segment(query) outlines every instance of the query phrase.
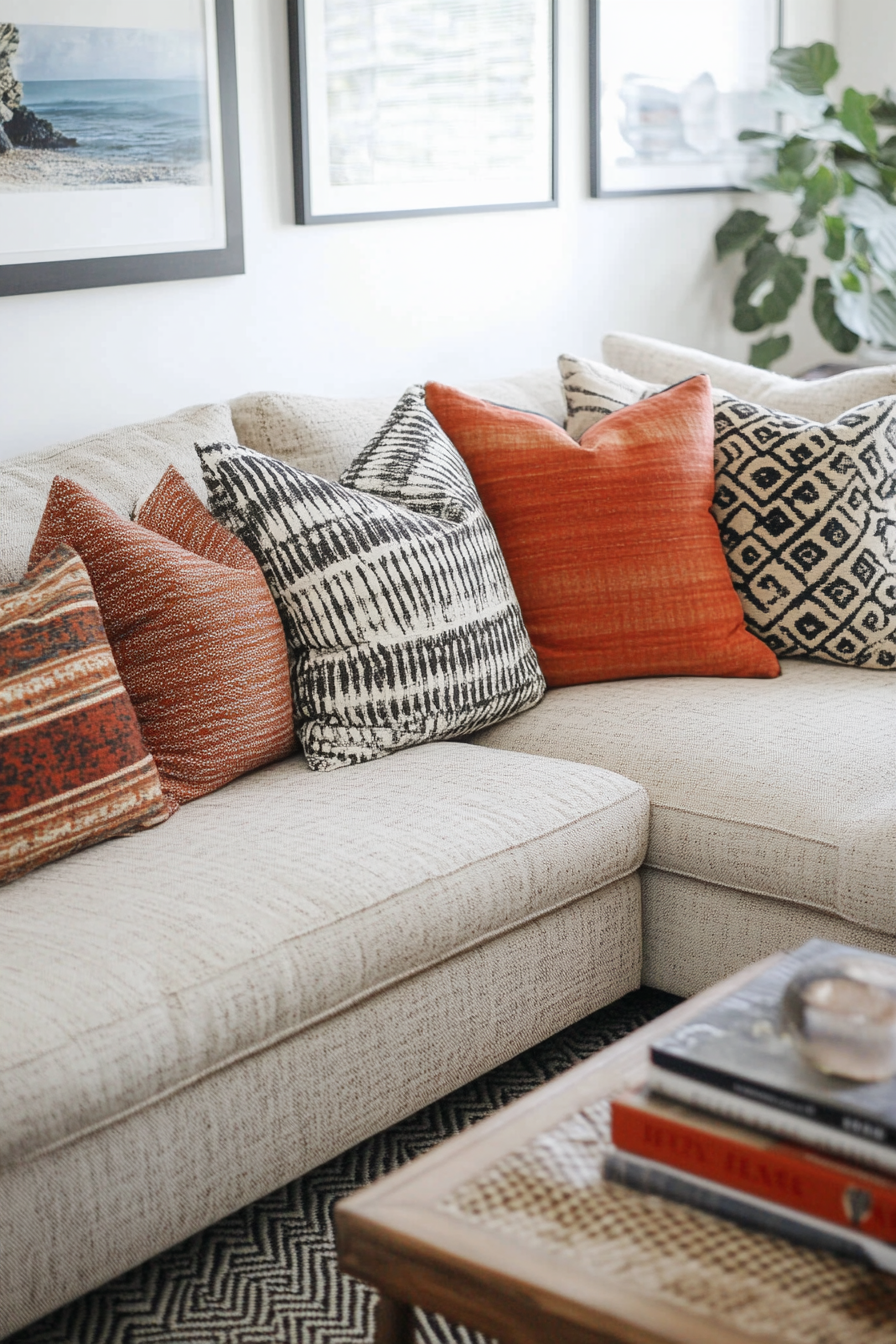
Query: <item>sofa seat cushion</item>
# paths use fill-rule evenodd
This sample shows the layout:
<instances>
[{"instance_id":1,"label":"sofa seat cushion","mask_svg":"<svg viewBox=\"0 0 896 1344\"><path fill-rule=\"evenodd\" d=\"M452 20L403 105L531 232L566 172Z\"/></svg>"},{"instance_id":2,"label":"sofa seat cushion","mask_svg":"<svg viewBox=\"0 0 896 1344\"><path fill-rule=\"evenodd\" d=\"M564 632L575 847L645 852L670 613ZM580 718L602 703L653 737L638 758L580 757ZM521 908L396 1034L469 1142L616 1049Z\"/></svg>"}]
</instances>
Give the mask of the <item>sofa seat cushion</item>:
<instances>
[{"instance_id":1,"label":"sofa seat cushion","mask_svg":"<svg viewBox=\"0 0 896 1344\"><path fill-rule=\"evenodd\" d=\"M174 465L204 501L205 489L194 447L195 442L228 441L234 434L228 405L207 405L188 408L163 418L102 433L0 462L0 584L18 580L24 572L55 475L70 477L92 491L124 518L130 517L135 505L155 487L169 465Z\"/></svg>"},{"instance_id":2,"label":"sofa seat cushion","mask_svg":"<svg viewBox=\"0 0 896 1344\"><path fill-rule=\"evenodd\" d=\"M415 974L575 900L637 869L646 849L648 801L638 784L590 767L453 743L428 745L334 773L312 773L297 756L266 768L182 809L163 828L106 844L30 875L0 891L0 1164L82 1135L308 1028ZM618 939L640 942L640 928L618 928ZM372 1067L389 1069L389 1060L371 1060Z\"/></svg>"},{"instance_id":3,"label":"sofa seat cushion","mask_svg":"<svg viewBox=\"0 0 896 1344\"><path fill-rule=\"evenodd\" d=\"M896 679L895 674L790 660L775 680L649 679L550 690L542 704L509 722L481 732L474 740L479 744L591 763L635 779L651 797L651 828L647 862L655 868L751 893L775 897L826 910L871 929L896 934Z\"/></svg>"}]
</instances>

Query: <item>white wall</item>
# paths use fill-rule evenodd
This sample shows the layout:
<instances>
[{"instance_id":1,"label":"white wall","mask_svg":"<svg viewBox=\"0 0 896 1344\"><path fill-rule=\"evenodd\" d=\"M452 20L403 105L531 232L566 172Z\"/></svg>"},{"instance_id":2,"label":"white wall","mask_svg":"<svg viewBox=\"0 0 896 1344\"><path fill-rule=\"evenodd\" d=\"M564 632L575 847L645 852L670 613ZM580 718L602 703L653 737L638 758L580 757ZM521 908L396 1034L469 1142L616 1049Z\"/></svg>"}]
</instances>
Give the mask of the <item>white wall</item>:
<instances>
[{"instance_id":1,"label":"white wall","mask_svg":"<svg viewBox=\"0 0 896 1344\"><path fill-rule=\"evenodd\" d=\"M836 43L841 62L840 80L864 92L881 92L887 87L896 88L896 0L839 0L836 33Z\"/></svg>"},{"instance_id":2,"label":"white wall","mask_svg":"<svg viewBox=\"0 0 896 1344\"><path fill-rule=\"evenodd\" d=\"M560 209L302 227L292 224L292 180L285 0L236 0L236 12L246 254L246 276L0 299L0 456L174 409L180 405L266 388L334 394L398 394L413 380L437 377L446 380L495 376L549 363L563 350L598 354L602 332L614 327L639 329L692 343L728 342L726 296L719 291L711 249L712 233L732 207L726 193L594 201L588 199L587 0L560 0Z\"/></svg>"},{"instance_id":3,"label":"white wall","mask_svg":"<svg viewBox=\"0 0 896 1344\"><path fill-rule=\"evenodd\" d=\"M728 326L731 280L715 266L711 238L736 201L725 192L591 201L588 197L587 74L587 0L560 1L560 209L302 227L292 224L292 180L285 0L235 0L246 244L245 276L0 299L0 456L175 409L178 405L227 398L258 388L336 394L399 394L410 381L434 377L449 381L503 375L552 362L560 351L599 354L601 335L612 328L637 330L743 357L748 343ZM792 0L818 37L835 0ZM799 361L807 363L826 350L808 335L800 340ZM875 0L880 10L896 7L896 0ZM851 9L874 0L839 0Z\"/></svg>"}]
</instances>

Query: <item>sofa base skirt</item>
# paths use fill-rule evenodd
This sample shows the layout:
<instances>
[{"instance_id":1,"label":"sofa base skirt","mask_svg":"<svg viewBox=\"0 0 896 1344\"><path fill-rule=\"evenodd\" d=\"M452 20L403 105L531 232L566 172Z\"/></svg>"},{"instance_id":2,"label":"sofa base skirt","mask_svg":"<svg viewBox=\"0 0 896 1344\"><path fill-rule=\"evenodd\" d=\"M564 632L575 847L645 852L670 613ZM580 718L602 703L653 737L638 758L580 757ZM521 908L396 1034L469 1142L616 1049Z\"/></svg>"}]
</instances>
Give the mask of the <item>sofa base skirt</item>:
<instances>
[{"instance_id":1,"label":"sofa base skirt","mask_svg":"<svg viewBox=\"0 0 896 1344\"><path fill-rule=\"evenodd\" d=\"M688 997L748 964L777 951L792 948L812 938L822 938L896 956L896 938L850 922L834 914L774 898L748 893L648 867L642 868L643 980L646 985Z\"/></svg>"},{"instance_id":2,"label":"sofa base skirt","mask_svg":"<svg viewBox=\"0 0 896 1344\"><path fill-rule=\"evenodd\" d=\"M636 873L381 992L346 1011L69 1144L0 1170L0 1337L10 1333L287 1182L635 988L641 981L640 882Z\"/></svg>"}]
</instances>

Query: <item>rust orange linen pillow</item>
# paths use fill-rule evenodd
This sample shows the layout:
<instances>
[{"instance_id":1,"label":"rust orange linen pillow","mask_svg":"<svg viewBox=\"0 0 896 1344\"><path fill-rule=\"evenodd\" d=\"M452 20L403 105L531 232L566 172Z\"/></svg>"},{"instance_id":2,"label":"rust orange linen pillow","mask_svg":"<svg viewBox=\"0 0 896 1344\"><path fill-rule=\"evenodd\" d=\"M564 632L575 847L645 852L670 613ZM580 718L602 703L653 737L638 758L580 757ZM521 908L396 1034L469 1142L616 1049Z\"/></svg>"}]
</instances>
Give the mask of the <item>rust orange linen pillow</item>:
<instances>
[{"instance_id":1,"label":"rust orange linen pillow","mask_svg":"<svg viewBox=\"0 0 896 1344\"><path fill-rule=\"evenodd\" d=\"M702 375L612 414L588 430L580 444L542 417L491 405L443 385L427 383L426 402L468 466L499 539L530 636L549 686L656 675L774 677L780 672L775 655L745 629L743 611L731 581L711 507L713 496L713 418L709 379Z\"/></svg>"},{"instance_id":2,"label":"rust orange linen pillow","mask_svg":"<svg viewBox=\"0 0 896 1344\"><path fill-rule=\"evenodd\" d=\"M5 883L45 863L105 839L159 824L169 815L156 767L142 738L137 719L115 664L86 568L72 549L61 546L28 571L19 583L0 588L0 881Z\"/></svg>"},{"instance_id":3,"label":"rust orange linen pillow","mask_svg":"<svg viewBox=\"0 0 896 1344\"><path fill-rule=\"evenodd\" d=\"M120 674L135 708L145 742L155 758L167 799L181 804L213 791L249 770L286 756L295 746L285 638L270 592L250 551L212 519L184 480L171 467L139 512L144 526L124 519L80 484L56 476L31 554L31 565L62 542L77 550L87 566Z\"/></svg>"}]
</instances>

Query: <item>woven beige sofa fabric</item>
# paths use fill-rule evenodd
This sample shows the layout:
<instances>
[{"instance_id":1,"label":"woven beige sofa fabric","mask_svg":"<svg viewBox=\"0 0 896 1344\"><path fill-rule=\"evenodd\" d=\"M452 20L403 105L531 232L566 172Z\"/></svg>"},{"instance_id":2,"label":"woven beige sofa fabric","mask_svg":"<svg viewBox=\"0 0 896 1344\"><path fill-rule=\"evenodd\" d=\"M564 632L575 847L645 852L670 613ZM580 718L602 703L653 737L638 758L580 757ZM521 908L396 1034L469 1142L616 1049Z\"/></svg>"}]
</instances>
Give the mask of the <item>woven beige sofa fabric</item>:
<instances>
[{"instance_id":1,"label":"woven beige sofa fabric","mask_svg":"<svg viewBox=\"0 0 896 1344\"><path fill-rule=\"evenodd\" d=\"M848 371L823 380L806 382L718 357L699 350L647 337L625 333L610 333L603 339L602 350L604 363L645 381L668 385L700 373L706 373L715 387L769 408L824 423L867 401L896 394L896 363Z\"/></svg>"},{"instance_id":2,"label":"woven beige sofa fabric","mask_svg":"<svg viewBox=\"0 0 896 1344\"><path fill-rule=\"evenodd\" d=\"M398 388L394 398L333 398L265 392L251 393L231 401L233 425L240 444L327 479L336 480L383 425L404 389ZM565 415L565 402L558 372L552 367L511 378L475 384L463 389L484 399L546 416L562 425Z\"/></svg>"},{"instance_id":3,"label":"woven beige sofa fabric","mask_svg":"<svg viewBox=\"0 0 896 1344\"><path fill-rule=\"evenodd\" d=\"M3 893L3 976L0 980L0 1163L22 1158L102 1124L327 1018L387 987L637 870L646 849L648 804L640 786L605 772L458 744L434 744L332 774L311 773L302 759L290 758L192 803L154 832L104 845L22 879ZM626 943L640 936L634 927L618 934Z\"/></svg>"},{"instance_id":4,"label":"woven beige sofa fabric","mask_svg":"<svg viewBox=\"0 0 896 1344\"><path fill-rule=\"evenodd\" d=\"M781 676L773 680L678 678L624 681L551 690L540 705L509 722L483 731L474 739L481 744L594 764L639 781L652 798L648 865L730 888L816 907L876 931L896 935L896 834L893 827L896 799L896 675L793 659L782 663Z\"/></svg>"},{"instance_id":5,"label":"woven beige sofa fabric","mask_svg":"<svg viewBox=\"0 0 896 1344\"><path fill-rule=\"evenodd\" d=\"M106 503L112 506L122 517L130 517L134 505L154 488L169 465L174 465L204 502L206 493L194 446L195 442L229 441L235 432L227 405L207 405L189 408L161 419L121 428L0 462L0 583L16 582L24 572L54 476L67 476L95 492Z\"/></svg>"},{"instance_id":6,"label":"woven beige sofa fabric","mask_svg":"<svg viewBox=\"0 0 896 1344\"><path fill-rule=\"evenodd\" d=\"M744 892L645 866L641 871L643 922L643 983L688 997L751 963L780 950L795 947L814 937L896 956L896 935L881 933L809 906Z\"/></svg>"},{"instance_id":7,"label":"woven beige sofa fabric","mask_svg":"<svg viewBox=\"0 0 896 1344\"><path fill-rule=\"evenodd\" d=\"M0 1336L7 1334L298 1176L638 986L640 979L640 885L635 874L378 992L335 1016L242 1059L43 1156L0 1165L0 1245L3 1249Z\"/></svg>"}]
</instances>

